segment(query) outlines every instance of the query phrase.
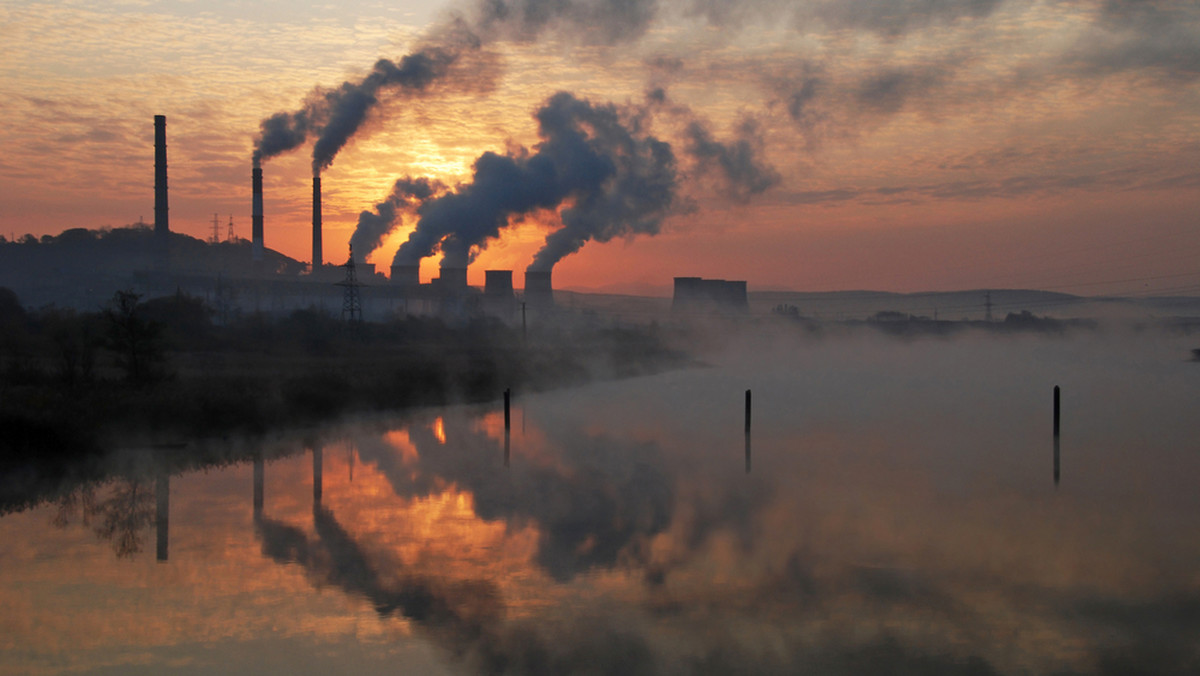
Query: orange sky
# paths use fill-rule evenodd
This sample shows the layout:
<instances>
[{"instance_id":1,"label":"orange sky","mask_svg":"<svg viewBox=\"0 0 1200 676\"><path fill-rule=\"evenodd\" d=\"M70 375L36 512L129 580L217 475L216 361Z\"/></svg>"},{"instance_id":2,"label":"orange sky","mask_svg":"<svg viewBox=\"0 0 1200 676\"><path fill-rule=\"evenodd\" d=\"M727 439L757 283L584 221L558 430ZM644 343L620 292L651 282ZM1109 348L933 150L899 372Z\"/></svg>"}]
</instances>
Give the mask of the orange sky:
<instances>
[{"instance_id":1,"label":"orange sky","mask_svg":"<svg viewBox=\"0 0 1200 676\"><path fill-rule=\"evenodd\" d=\"M665 290L676 275L748 279L751 288L925 290L988 287L1038 287L1083 294L1200 294L1200 171L1200 6L1186 0L1043 3L1030 0L952 0L942 3L815 0L799 3L649 0L617 4L576 0L543 15L516 11L543 3L499 3L513 10L505 20L487 22L475 5L360 2L247 10L234 3L13 2L0 6L0 108L7 122L0 131L0 235L17 236L153 221L153 114L167 115L172 230L207 238L216 212L223 232L231 215L239 236L250 236L249 158L263 117L299 108L311 91L359 82L378 58L398 59L437 40L456 15L481 39L475 61L416 99L386 92L324 175L325 259L340 262L360 212L383 200L397 177L428 177L452 186L471 179L471 165L482 152L534 152L539 139L534 113L557 90L592 102L645 110L647 90L662 86L673 108L644 116L642 134L670 143L675 156L677 198L657 234L590 243L555 267L555 286L630 291ZM266 246L309 260L310 142L265 162ZM470 269L470 282L481 285L485 268L524 269L558 217L552 212L492 239ZM732 198L728 173L688 152L686 121L697 120L726 148L748 141L734 161L776 178L767 187ZM403 221L369 260L385 268L414 224ZM436 276L436 257L424 261L422 278ZM751 119L754 133L738 134Z\"/></svg>"}]
</instances>

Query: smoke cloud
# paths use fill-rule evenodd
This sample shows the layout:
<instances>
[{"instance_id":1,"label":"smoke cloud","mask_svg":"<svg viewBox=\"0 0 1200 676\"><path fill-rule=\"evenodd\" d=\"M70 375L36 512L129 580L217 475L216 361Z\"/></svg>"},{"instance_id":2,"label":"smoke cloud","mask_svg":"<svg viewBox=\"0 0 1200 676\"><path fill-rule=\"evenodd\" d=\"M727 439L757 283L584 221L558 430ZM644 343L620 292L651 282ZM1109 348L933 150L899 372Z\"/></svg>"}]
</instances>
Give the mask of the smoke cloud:
<instances>
[{"instance_id":1,"label":"smoke cloud","mask_svg":"<svg viewBox=\"0 0 1200 676\"><path fill-rule=\"evenodd\" d=\"M590 239L605 241L619 235L654 234L675 202L677 178L671 146L645 133L639 111L623 111L611 104L597 105L564 92L553 95L536 114L541 141L531 153L523 148L504 156L489 152L476 159L472 181L453 192L424 203L418 210L421 217L415 230L397 252L394 264L415 264L439 248L443 254L443 267L464 267L512 220L543 209L553 209L569 203L560 213L564 227L550 235L531 269L546 269Z\"/></svg>"},{"instance_id":2,"label":"smoke cloud","mask_svg":"<svg viewBox=\"0 0 1200 676\"><path fill-rule=\"evenodd\" d=\"M724 178L723 193L729 198L743 203L779 183L781 177L773 168L762 160L763 145L758 124L753 118L747 117L738 125L736 138L730 143L723 143L715 139L706 124L694 119L688 126L686 133L688 142L687 151L696 159L701 170L718 169Z\"/></svg>"},{"instance_id":3,"label":"smoke cloud","mask_svg":"<svg viewBox=\"0 0 1200 676\"><path fill-rule=\"evenodd\" d=\"M565 32L591 43L613 44L631 41L641 37L657 13L657 0L482 0L475 8L473 22L458 16L429 33L420 48L396 61L380 58L364 78L346 81L333 90L315 89L297 112L279 112L261 121L253 156L256 166L266 159L291 151L316 135L311 161L314 175L327 168L350 139L358 132L384 92L396 91L413 95L423 94L440 82L452 82L477 91L489 89L496 74L477 64L463 64L467 55L480 53L487 43L500 39L532 41L548 30Z\"/></svg>"},{"instance_id":4,"label":"smoke cloud","mask_svg":"<svg viewBox=\"0 0 1200 676\"><path fill-rule=\"evenodd\" d=\"M356 262L361 262L379 247L385 237L396 227L398 220L402 215L415 213L416 207L434 195L446 189L439 181L422 178L403 177L396 181L390 194L386 199L375 206L374 211L361 211L358 222L350 241Z\"/></svg>"}]
</instances>

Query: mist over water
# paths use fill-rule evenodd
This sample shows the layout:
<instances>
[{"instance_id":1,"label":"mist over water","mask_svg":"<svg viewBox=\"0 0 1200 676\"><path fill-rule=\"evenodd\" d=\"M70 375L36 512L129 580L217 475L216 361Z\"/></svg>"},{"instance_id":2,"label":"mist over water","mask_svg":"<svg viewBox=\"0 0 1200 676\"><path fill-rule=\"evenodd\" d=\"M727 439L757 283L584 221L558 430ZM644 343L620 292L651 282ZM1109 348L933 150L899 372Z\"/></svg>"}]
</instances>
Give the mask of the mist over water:
<instances>
[{"instance_id":1,"label":"mist over water","mask_svg":"<svg viewBox=\"0 0 1200 676\"><path fill-rule=\"evenodd\" d=\"M539 394L516 392L506 446L502 403L442 408L331 425L266 444L260 510L254 509L255 472L251 462L170 477L169 557L155 561L154 485L123 479L90 488L94 494L1 517L0 602L10 610L0 633L0 673L54 673L70 669L173 673L256 673L265 663L302 673L873 673L984 674L1185 673L1200 667L1200 537L1200 439L1193 416L1200 374L1188 335L1089 332L1070 335L988 335L900 340L861 333L809 338L721 335L698 368ZM1052 389L1062 387L1061 478L1053 478ZM137 546L117 547L107 523L121 524ZM753 391L752 434L744 435L744 395Z\"/></svg>"}]
</instances>

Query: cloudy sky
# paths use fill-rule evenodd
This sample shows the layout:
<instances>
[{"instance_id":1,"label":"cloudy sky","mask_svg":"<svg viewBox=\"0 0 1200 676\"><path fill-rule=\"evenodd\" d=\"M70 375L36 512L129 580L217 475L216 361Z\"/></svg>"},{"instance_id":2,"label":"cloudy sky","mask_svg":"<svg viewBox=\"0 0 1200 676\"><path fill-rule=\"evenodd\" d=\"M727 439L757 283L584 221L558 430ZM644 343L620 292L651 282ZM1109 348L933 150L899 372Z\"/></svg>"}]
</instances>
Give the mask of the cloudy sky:
<instances>
[{"instance_id":1,"label":"cloudy sky","mask_svg":"<svg viewBox=\"0 0 1200 676\"><path fill-rule=\"evenodd\" d=\"M153 221L153 114L167 115L172 229L202 238L211 234L213 216L249 237L251 157L264 154L267 247L310 260L310 178L315 164L323 170L326 261L342 262L355 229L369 260L386 269L405 241L425 280L436 275L441 253L471 260L470 281L482 284L484 269L528 267L552 234L555 286L630 291L667 288L673 275L747 279L752 290L1044 288L1082 294L1198 294L1200 284L1200 4L1185 0L479 0L441 4L347 0L338 3L141 1L40 3L5 0L0 10L0 233L7 237ZM292 146L263 148L280 129L293 133Z\"/></svg>"}]
</instances>

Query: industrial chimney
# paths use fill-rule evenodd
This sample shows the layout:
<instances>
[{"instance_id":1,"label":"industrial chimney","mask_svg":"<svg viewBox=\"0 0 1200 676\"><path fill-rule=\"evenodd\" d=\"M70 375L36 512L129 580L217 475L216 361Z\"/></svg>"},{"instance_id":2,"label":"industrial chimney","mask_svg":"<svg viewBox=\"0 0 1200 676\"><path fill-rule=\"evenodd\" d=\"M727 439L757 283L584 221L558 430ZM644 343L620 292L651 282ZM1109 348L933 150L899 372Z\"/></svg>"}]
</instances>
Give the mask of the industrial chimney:
<instances>
[{"instance_id":1,"label":"industrial chimney","mask_svg":"<svg viewBox=\"0 0 1200 676\"><path fill-rule=\"evenodd\" d=\"M252 172L252 242L253 260L257 262L263 260L264 245L263 236L263 176L261 167L255 166Z\"/></svg>"},{"instance_id":2,"label":"industrial chimney","mask_svg":"<svg viewBox=\"0 0 1200 676\"><path fill-rule=\"evenodd\" d=\"M167 158L166 135L166 117L162 115L154 115L155 137L155 215L154 236L162 254L166 254L169 236L168 213Z\"/></svg>"},{"instance_id":3,"label":"industrial chimney","mask_svg":"<svg viewBox=\"0 0 1200 676\"><path fill-rule=\"evenodd\" d=\"M551 270L540 271L534 270L526 270L525 277L524 297L528 304L546 306L553 305L553 291L551 283Z\"/></svg>"},{"instance_id":4,"label":"industrial chimney","mask_svg":"<svg viewBox=\"0 0 1200 676\"><path fill-rule=\"evenodd\" d=\"M321 180L319 175L313 175L312 228L312 270L314 274L318 272L323 264L322 251L322 218L321 195Z\"/></svg>"}]
</instances>

